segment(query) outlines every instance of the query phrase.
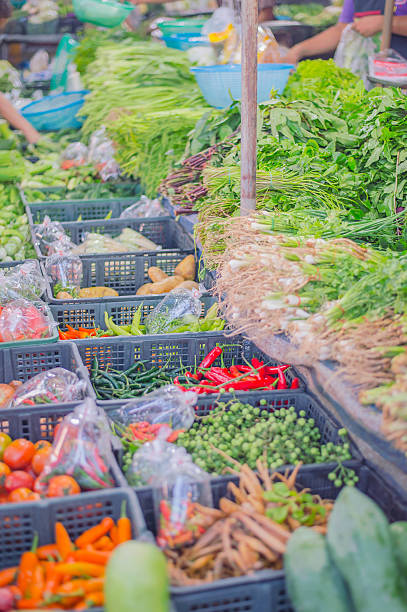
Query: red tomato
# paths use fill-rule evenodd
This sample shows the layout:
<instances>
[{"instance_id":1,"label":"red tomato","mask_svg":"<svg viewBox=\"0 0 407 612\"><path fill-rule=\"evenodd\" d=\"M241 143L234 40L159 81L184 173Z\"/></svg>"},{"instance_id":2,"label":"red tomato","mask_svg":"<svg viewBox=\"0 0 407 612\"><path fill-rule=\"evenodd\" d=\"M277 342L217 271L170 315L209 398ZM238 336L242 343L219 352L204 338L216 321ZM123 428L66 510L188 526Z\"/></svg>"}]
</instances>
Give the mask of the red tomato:
<instances>
[{"instance_id":1,"label":"red tomato","mask_svg":"<svg viewBox=\"0 0 407 612\"><path fill-rule=\"evenodd\" d=\"M34 483L34 479L31 475L26 472L21 470L16 471L12 472L6 477L4 487L8 493L16 489L22 488L26 488L32 490Z\"/></svg>"},{"instance_id":2,"label":"red tomato","mask_svg":"<svg viewBox=\"0 0 407 612\"><path fill-rule=\"evenodd\" d=\"M47 493L47 497L60 497L72 495L82 492L78 484L72 477L64 475L54 477L50 479Z\"/></svg>"},{"instance_id":3,"label":"red tomato","mask_svg":"<svg viewBox=\"0 0 407 612\"><path fill-rule=\"evenodd\" d=\"M24 439L16 439L4 450L3 460L10 468L16 470L24 468L30 464L35 452L35 448L33 443Z\"/></svg>"},{"instance_id":4,"label":"red tomato","mask_svg":"<svg viewBox=\"0 0 407 612\"><path fill-rule=\"evenodd\" d=\"M36 452L32 460L31 465L32 469L37 476L43 471L44 467L47 462L50 455L52 451L52 447L50 446L48 447L42 448Z\"/></svg>"},{"instance_id":5,"label":"red tomato","mask_svg":"<svg viewBox=\"0 0 407 612\"><path fill-rule=\"evenodd\" d=\"M9 494L8 499L8 503L15 503L29 501L37 501L41 499L39 494L34 492L27 488L22 487L22 488L15 489Z\"/></svg>"},{"instance_id":6,"label":"red tomato","mask_svg":"<svg viewBox=\"0 0 407 612\"><path fill-rule=\"evenodd\" d=\"M45 440L38 440L34 445L36 451L40 450L44 448L51 447L52 445L49 441Z\"/></svg>"},{"instance_id":7,"label":"red tomato","mask_svg":"<svg viewBox=\"0 0 407 612\"><path fill-rule=\"evenodd\" d=\"M0 462L0 489L3 489L5 482L6 478L10 473L11 471L8 465L7 466L4 462Z\"/></svg>"}]
</instances>

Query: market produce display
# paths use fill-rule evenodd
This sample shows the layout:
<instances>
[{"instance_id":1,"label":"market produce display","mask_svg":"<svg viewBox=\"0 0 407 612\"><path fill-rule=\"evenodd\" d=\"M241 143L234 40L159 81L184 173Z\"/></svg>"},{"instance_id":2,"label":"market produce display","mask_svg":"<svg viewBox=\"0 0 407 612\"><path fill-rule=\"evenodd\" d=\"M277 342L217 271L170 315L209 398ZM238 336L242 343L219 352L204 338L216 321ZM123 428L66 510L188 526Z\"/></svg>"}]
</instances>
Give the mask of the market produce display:
<instances>
[{"instance_id":1,"label":"market produce display","mask_svg":"<svg viewBox=\"0 0 407 612\"><path fill-rule=\"evenodd\" d=\"M407 97L396 87L365 89L363 81L330 60L302 61L290 75L284 93L258 105L256 211L241 219L241 110L238 101L221 111L207 106L196 83L189 60L202 62L214 49L186 54L120 28L111 30L87 29L76 50L76 63L87 91L80 129L45 134L32 146L0 122L0 610L105 608L106 612L168 612L170 608L258 612L260 598L270 608L266 594L294 612L407 612L406 384L407 380L406 297ZM335 21L339 6L279 4L275 13L321 29ZM226 61L234 27L215 35L219 60ZM13 72L0 64L2 90L14 95ZM239 44L230 57L241 61Z\"/></svg>"}]
</instances>

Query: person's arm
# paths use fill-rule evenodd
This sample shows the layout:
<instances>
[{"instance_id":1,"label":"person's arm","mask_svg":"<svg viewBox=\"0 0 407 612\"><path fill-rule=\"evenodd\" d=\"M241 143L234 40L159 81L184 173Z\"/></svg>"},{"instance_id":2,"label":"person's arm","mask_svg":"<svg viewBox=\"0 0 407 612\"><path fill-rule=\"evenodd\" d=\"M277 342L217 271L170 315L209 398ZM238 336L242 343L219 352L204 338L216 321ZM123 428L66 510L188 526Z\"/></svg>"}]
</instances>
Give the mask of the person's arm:
<instances>
[{"instance_id":1,"label":"person's arm","mask_svg":"<svg viewBox=\"0 0 407 612\"><path fill-rule=\"evenodd\" d=\"M338 22L336 25L332 26L319 34L300 43L292 47L284 58L284 63L293 63L295 64L305 57L309 57L329 53L335 50L340 40L343 31L348 24L346 23Z\"/></svg>"},{"instance_id":2,"label":"person's arm","mask_svg":"<svg viewBox=\"0 0 407 612\"><path fill-rule=\"evenodd\" d=\"M353 28L355 30L365 37L370 37L382 31L384 18L383 15L373 15L360 18L355 21ZM393 16L392 33L394 34L403 36L407 36L407 15Z\"/></svg>"},{"instance_id":3,"label":"person's arm","mask_svg":"<svg viewBox=\"0 0 407 612\"><path fill-rule=\"evenodd\" d=\"M15 128L21 131L25 136L30 144L34 144L40 139L40 135L34 127L26 120L6 97L0 93L0 115L10 123Z\"/></svg>"}]
</instances>

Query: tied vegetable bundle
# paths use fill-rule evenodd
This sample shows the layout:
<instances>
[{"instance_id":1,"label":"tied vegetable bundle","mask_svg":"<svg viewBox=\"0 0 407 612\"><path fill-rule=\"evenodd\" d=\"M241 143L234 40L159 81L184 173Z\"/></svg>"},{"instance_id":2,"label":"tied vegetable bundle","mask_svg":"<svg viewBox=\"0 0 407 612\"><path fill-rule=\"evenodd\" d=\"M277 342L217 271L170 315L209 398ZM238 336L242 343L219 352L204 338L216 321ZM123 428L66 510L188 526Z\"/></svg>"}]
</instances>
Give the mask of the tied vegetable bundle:
<instances>
[{"instance_id":1,"label":"tied vegetable bundle","mask_svg":"<svg viewBox=\"0 0 407 612\"><path fill-rule=\"evenodd\" d=\"M86 135L105 124L110 136L117 146L116 160L127 175L142 178L146 196L155 195L158 185L172 167L182 156L189 133L205 110L205 103L189 70L189 64L186 54L162 47L155 43L139 43L126 41L125 43L107 44L97 50L95 61L88 66L83 80L91 92L83 108L83 113L87 118L83 128Z\"/></svg>"},{"instance_id":2,"label":"tied vegetable bundle","mask_svg":"<svg viewBox=\"0 0 407 612\"><path fill-rule=\"evenodd\" d=\"M221 266L216 288L224 299L221 305L226 318L238 314L240 323L251 338L263 339L265 333L271 335L283 331L297 347L296 354L299 363L310 364L328 359L335 361L341 369L341 377L357 391L373 389L394 382L397 371L392 368L391 359L399 353L405 353L406 340L405 255L364 248L351 241L342 239L327 240L295 237L258 231L258 227L264 228L256 218L253 223L236 219L225 225L227 251L216 259ZM404 437L406 429L404 413L394 404L394 410L389 409L389 403L386 399L383 426L385 434L401 448L405 449ZM365 402L370 398L380 401L380 387L377 392L360 396ZM259 319L261 323L261 338L259 334ZM263 278L261 287L257 280Z\"/></svg>"}]
</instances>

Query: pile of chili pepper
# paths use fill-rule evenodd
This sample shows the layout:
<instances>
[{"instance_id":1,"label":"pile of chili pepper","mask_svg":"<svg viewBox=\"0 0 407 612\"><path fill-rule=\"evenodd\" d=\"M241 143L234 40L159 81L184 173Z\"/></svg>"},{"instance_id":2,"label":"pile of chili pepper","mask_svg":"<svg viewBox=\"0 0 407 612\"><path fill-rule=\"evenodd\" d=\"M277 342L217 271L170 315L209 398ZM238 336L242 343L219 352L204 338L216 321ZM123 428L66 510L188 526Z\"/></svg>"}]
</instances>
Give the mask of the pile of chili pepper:
<instances>
[{"instance_id":1,"label":"pile of chili pepper","mask_svg":"<svg viewBox=\"0 0 407 612\"><path fill-rule=\"evenodd\" d=\"M300 380L296 377L288 384L285 373L291 365L269 366L255 358L242 365L233 365L228 368L212 366L214 362L222 355L223 351L222 347L215 347L203 360L193 373L186 371L183 376L177 376L174 382L181 390L185 391L189 390L201 394L215 393L235 391L274 390L298 389L300 385Z\"/></svg>"},{"instance_id":2,"label":"pile of chili pepper","mask_svg":"<svg viewBox=\"0 0 407 612\"><path fill-rule=\"evenodd\" d=\"M66 327L66 331L61 331L59 328L58 331L60 340L73 340L84 339L92 337L107 337L113 334L106 334L106 331L97 328L89 328L79 327L76 329L71 326L67 324Z\"/></svg>"},{"instance_id":3,"label":"pile of chili pepper","mask_svg":"<svg viewBox=\"0 0 407 612\"><path fill-rule=\"evenodd\" d=\"M104 604L104 588L105 568L114 549L122 543L132 539L132 527L130 519L126 515L126 502L122 502L122 517L115 523L111 517L105 517L96 525L85 531L73 542L62 522L55 522L55 543L38 547L38 535L35 535L31 550L22 554L19 565L5 569L0 571L0 584L2 595L10 599L10 607L1 609L26 610L52 608L83 610Z\"/></svg>"},{"instance_id":4,"label":"pile of chili pepper","mask_svg":"<svg viewBox=\"0 0 407 612\"><path fill-rule=\"evenodd\" d=\"M228 368L212 366L214 362L222 355L223 351L222 347L215 347L202 361L195 369L193 373L185 367L168 370L165 364L161 367L154 366L146 368L147 361L138 361L125 371L121 372L113 369L101 370L95 357L91 370L91 380L98 399L103 400L117 399L119 400L142 396L168 384L176 384L182 391L191 390L199 394L210 393L221 393L231 391L274 390L294 390L299 388L300 382L297 377L293 378L290 385L285 375L290 365L269 366L255 358L240 365L233 365Z\"/></svg>"},{"instance_id":5,"label":"pile of chili pepper","mask_svg":"<svg viewBox=\"0 0 407 612\"><path fill-rule=\"evenodd\" d=\"M95 357L91 370L91 379L96 395L99 400L107 400L114 399L123 400L141 396L151 392L163 386L172 384L174 376L184 371L184 368L168 371L165 366L161 368L155 366L148 368L146 366L147 361L138 361L125 371L121 372L110 368L105 370L100 369L96 358Z\"/></svg>"}]
</instances>

